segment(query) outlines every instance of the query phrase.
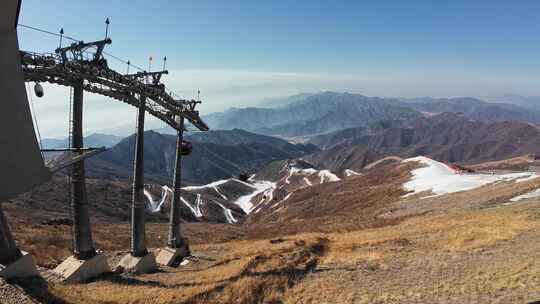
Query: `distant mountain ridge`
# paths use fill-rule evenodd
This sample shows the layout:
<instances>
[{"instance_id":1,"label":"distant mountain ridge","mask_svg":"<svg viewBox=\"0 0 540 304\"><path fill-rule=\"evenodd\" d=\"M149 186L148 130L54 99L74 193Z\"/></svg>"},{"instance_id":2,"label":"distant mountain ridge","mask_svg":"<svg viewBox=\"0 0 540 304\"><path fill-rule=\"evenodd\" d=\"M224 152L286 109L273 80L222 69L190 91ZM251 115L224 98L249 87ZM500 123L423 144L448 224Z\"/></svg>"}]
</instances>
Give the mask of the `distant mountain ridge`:
<instances>
[{"instance_id":1,"label":"distant mountain ridge","mask_svg":"<svg viewBox=\"0 0 540 304\"><path fill-rule=\"evenodd\" d=\"M378 129L361 127L343 130L315 137L309 141L325 149L307 157L315 164L328 166L332 169L338 169L342 167L355 168L350 162L351 158L359 160L364 164L377 158L392 155L407 157L426 155L441 161L471 163L503 159L540 152L540 129L536 126L527 123L506 121L500 122L488 122L471 120L461 115L453 113L445 113L429 117L413 120L406 123L390 124Z\"/></svg>"},{"instance_id":2,"label":"distant mountain ridge","mask_svg":"<svg viewBox=\"0 0 540 304\"><path fill-rule=\"evenodd\" d=\"M368 97L358 94L326 92L312 95L279 108L263 108L251 107L239 109L231 109L224 112L210 114L203 117L212 129L231 129L238 128L257 133L268 135L297 136L319 134L326 133L341 129L364 125L381 120L404 120L422 116L418 112L402 105L397 100L374 97Z\"/></svg>"},{"instance_id":3,"label":"distant mountain ridge","mask_svg":"<svg viewBox=\"0 0 540 304\"><path fill-rule=\"evenodd\" d=\"M482 97L480 98L489 102L498 103L502 103L511 104L522 107L527 109L531 109L536 111L540 111L540 96L523 96L515 94L506 94L498 96L490 96Z\"/></svg>"},{"instance_id":4,"label":"distant mountain ridge","mask_svg":"<svg viewBox=\"0 0 540 304\"><path fill-rule=\"evenodd\" d=\"M211 131L191 134L185 137L193 142L193 153L183 158L182 171L184 181L196 184L205 184L217 180L224 179L236 176L243 171L256 171L267 163L274 160L294 158L317 151L318 147L308 144L293 144L281 139L251 133L241 130L232 130L228 131ZM144 155L144 163L145 175L149 181L164 182L169 182L172 178L176 144L176 136L162 134L148 130L145 134ZM132 174L135 136L129 136L107 151L88 160L88 173L91 177L111 179L130 179Z\"/></svg>"},{"instance_id":5,"label":"distant mountain ridge","mask_svg":"<svg viewBox=\"0 0 540 304\"><path fill-rule=\"evenodd\" d=\"M513 104L499 103L490 103L474 98L467 97L453 98L435 98L423 97L425 98L406 99L402 100L411 108L424 113L434 114L438 114L446 112L461 113L469 119L483 121L516 121L534 123L540 123L540 111L521 107Z\"/></svg>"},{"instance_id":6,"label":"distant mountain ridge","mask_svg":"<svg viewBox=\"0 0 540 304\"><path fill-rule=\"evenodd\" d=\"M110 135L108 134L94 133L90 135L83 138L85 139L83 140L85 147L111 147L119 142L124 138L121 136ZM45 138L41 140L42 148L47 149L55 149L66 148L68 145L68 138L61 139L49 138Z\"/></svg>"},{"instance_id":7,"label":"distant mountain ridge","mask_svg":"<svg viewBox=\"0 0 540 304\"><path fill-rule=\"evenodd\" d=\"M407 121L427 115L433 115L447 112L460 113L468 119L488 122L497 121L513 121L526 122L535 124L540 123L540 111L511 104L486 102L479 99L469 97L447 98L435 98L427 97L407 99L401 98L389 98L369 97L358 94L325 92L317 94L301 94L292 96L288 99L279 99L280 106L272 108L262 107L233 108L226 111L207 115L203 117L213 129L233 129L238 128L261 134L287 137L308 136L318 135L349 128L362 127L381 121Z\"/></svg>"}]
</instances>

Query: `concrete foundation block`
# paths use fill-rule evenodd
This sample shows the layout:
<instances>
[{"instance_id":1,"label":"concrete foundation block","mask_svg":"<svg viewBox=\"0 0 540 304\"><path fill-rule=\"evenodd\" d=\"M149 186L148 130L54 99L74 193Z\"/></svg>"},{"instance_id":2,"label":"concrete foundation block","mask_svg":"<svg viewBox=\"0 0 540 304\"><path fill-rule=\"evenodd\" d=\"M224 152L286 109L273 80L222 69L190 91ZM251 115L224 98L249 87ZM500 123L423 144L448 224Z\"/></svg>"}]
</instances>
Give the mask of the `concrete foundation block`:
<instances>
[{"instance_id":1,"label":"concrete foundation block","mask_svg":"<svg viewBox=\"0 0 540 304\"><path fill-rule=\"evenodd\" d=\"M14 278L21 278L28 277L39 276L39 272L37 270L35 262L32 256L26 252L22 252L23 255L18 259L12 263L7 265L0 265L0 277L6 280Z\"/></svg>"},{"instance_id":2,"label":"concrete foundation block","mask_svg":"<svg viewBox=\"0 0 540 304\"><path fill-rule=\"evenodd\" d=\"M158 264L165 266L173 267L177 267L184 258L190 256L190 252L187 244L179 248L173 248L167 247L160 249L156 259Z\"/></svg>"},{"instance_id":3,"label":"concrete foundation block","mask_svg":"<svg viewBox=\"0 0 540 304\"><path fill-rule=\"evenodd\" d=\"M124 271L128 272L143 273L149 273L153 272L157 270L157 266L155 257L153 253L149 253L142 257L135 257L130 254L125 255L121 260L118 265L118 267L121 267Z\"/></svg>"},{"instance_id":4,"label":"concrete foundation block","mask_svg":"<svg viewBox=\"0 0 540 304\"><path fill-rule=\"evenodd\" d=\"M111 271L106 258L105 254L98 254L89 260L79 260L72 255L54 269L54 272L62 277L64 282L69 283L82 283L99 276L104 273L110 272Z\"/></svg>"}]
</instances>

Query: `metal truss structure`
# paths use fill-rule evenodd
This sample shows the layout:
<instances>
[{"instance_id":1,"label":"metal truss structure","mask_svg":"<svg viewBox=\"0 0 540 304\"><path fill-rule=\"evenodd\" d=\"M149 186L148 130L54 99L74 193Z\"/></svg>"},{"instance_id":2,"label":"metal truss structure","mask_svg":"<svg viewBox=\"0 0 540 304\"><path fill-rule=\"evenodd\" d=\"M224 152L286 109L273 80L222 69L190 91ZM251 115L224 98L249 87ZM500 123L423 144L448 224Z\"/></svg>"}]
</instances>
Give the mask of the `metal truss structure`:
<instances>
[{"instance_id":1,"label":"metal truss structure","mask_svg":"<svg viewBox=\"0 0 540 304\"><path fill-rule=\"evenodd\" d=\"M73 86L83 79L83 87L85 91L105 96L126 103L135 107L139 107L139 96L146 96L146 111L178 131L180 126L176 117L183 117L201 131L207 131L208 127L201 119L194 107L201 101L195 100L175 100L166 90L165 86L160 83L161 75L169 73L167 71L153 72L141 72L134 74L124 75L108 67L107 61L103 56L103 49L106 44L110 44L112 40L108 39L89 43L80 42L64 48L58 48L54 54L41 54L25 51L21 51L22 68L26 82L46 82L66 86ZM90 58L86 57L88 49L96 49L95 53Z\"/></svg>"}]
</instances>

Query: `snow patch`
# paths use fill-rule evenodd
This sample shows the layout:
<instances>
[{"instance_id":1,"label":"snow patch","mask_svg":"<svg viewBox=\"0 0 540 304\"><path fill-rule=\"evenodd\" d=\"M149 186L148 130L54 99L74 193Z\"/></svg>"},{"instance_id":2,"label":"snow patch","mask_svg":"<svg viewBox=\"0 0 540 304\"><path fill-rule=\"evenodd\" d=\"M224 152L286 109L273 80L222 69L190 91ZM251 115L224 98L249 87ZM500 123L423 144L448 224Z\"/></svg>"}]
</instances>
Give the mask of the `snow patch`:
<instances>
[{"instance_id":1,"label":"snow patch","mask_svg":"<svg viewBox=\"0 0 540 304\"><path fill-rule=\"evenodd\" d=\"M199 190L201 189L213 187L214 188L225 183L229 181L229 179L225 179L223 180L219 180L205 185L197 186L188 186L181 188L184 190L190 191L193 190Z\"/></svg>"},{"instance_id":2,"label":"snow patch","mask_svg":"<svg viewBox=\"0 0 540 304\"><path fill-rule=\"evenodd\" d=\"M198 214L195 208L182 197L180 197L181 200L184 205L187 206L196 217L201 217L202 215L201 213L201 216L198 216Z\"/></svg>"},{"instance_id":3,"label":"snow patch","mask_svg":"<svg viewBox=\"0 0 540 304\"><path fill-rule=\"evenodd\" d=\"M288 200L292 194L293 193L288 193L290 194L287 194L283 200L280 202L284 202Z\"/></svg>"},{"instance_id":4,"label":"snow patch","mask_svg":"<svg viewBox=\"0 0 540 304\"><path fill-rule=\"evenodd\" d=\"M218 188L216 187L218 186L214 186L213 188L224 200L228 200L227 196L226 196L220 192Z\"/></svg>"},{"instance_id":5,"label":"snow patch","mask_svg":"<svg viewBox=\"0 0 540 304\"><path fill-rule=\"evenodd\" d=\"M154 199L152 195L148 190L144 189L143 192L147 200L145 205L147 210L148 210L153 213L155 213L160 212L161 208L165 202L168 196L169 190L170 190L167 186L163 186L162 188L160 200L154 200Z\"/></svg>"},{"instance_id":6,"label":"snow patch","mask_svg":"<svg viewBox=\"0 0 540 304\"><path fill-rule=\"evenodd\" d=\"M318 176L320 177L320 182L321 184L325 182L333 182L340 181L340 178L328 170L322 170L318 172Z\"/></svg>"},{"instance_id":7,"label":"snow patch","mask_svg":"<svg viewBox=\"0 0 540 304\"><path fill-rule=\"evenodd\" d=\"M271 208L275 208L289 199L292 194L293 193L288 193L284 198L283 200L279 201L273 205L272 206Z\"/></svg>"},{"instance_id":8,"label":"snow patch","mask_svg":"<svg viewBox=\"0 0 540 304\"><path fill-rule=\"evenodd\" d=\"M536 190L530 192L514 197L509 200L512 202L516 202L527 199L540 197L540 189L536 189Z\"/></svg>"},{"instance_id":9,"label":"snow patch","mask_svg":"<svg viewBox=\"0 0 540 304\"><path fill-rule=\"evenodd\" d=\"M285 178L285 182L286 184L290 184L289 178L293 175L296 174L309 175L313 174L317 172L318 171L312 168L305 169L301 169L293 167L292 166L289 170L287 177Z\"/></svg>"},{"instance_id":10,"label":"snow patch","mask_svg":"<svg viewBox=\"0 0 540 304\"><path fill-rule=\"evenodd\" d=\"M256 189L258 188L254 185L243 181L238 179L232 178L231 180L239 183L252 188Z\"/></svg>"},{"instance_id":11,"label":"snow patch","mask_svg":"<svg viewBox=\"0 0 540 304\"><path fill-rule=\"evenodd\" d=\"M190 263L190 260L186 259L184 259L180 264L180 266L184 266Z\"/></svg>"},{"instance_id":12,"label":"snow patch","mask_svg":"<svg viewBox=\"0 0 540 304\"><path fill-rule=\"evenodd\" d=\"M407 182L403 185L404 189L413 192L405 195L406 196L425 191L431 191L436 195L440 195L462 191L470 190L490 183L506 181L515 181L517 182L537 177L536 173L528 172L495 175L487 174L457 174L450 168L446 165L442 163L426 157L421 156L413 158L406 159L401 162L419 162L426 166L412 171L413 176L411 180Z\"/></svg>"},{"instance_id":13,"label":"snow patch","mask_svg":"<svg viewBox=\"0 0 540 304\"><path fill-rule=\"evenodd\" d=\"M240 207L246 214L250 213L253 207L253 203L251 201L252 198L266 190L270 189L268 188L274 189L276 185L274 182L264 181L253 181L253 184L249 184L244 182L238 181L249 186L256 190L251 193L240 197L233 203Z\"/></svg>"},{"instance_id":14,"label":"snow patch","mask_svg":"<svg viewBox=\"0 0 540 304\"><path fill-rule=\"evenodd\" d=\"M195 216L198 217L202 217L202 213L201 209L202 201L201 194L197 194L196 200L195 203Z\"/></svg>"},{"instance_id":15,"label":"snow patch","mask_svg":"<svg viewBox=\"0 0 540 304\"><path fill-rule=\"evenodd\" d=\"M306 177L303 178L305 183L306 183L307 186L312 186L312 184L310 180Z\"/></svg>"},{"instance_id":16,"label":"snow patch","mask_svg":"<svg viewBox=\"0 0 540 304\"><path fill-rule=\"evenodd\" d=\"M362 175L362 174L357 172L350 169L346 169L344 172L345 176L347 176L347 177L355 175L358 176Z\"/></svg>"},{"instance_id":17,"label":"snow patch","mask_svg":"<svg viewBox=\"0 0 540 304\"><path fill-rule=\"evenodd\" d=\"M262 210L262 205L265 201L270 202L273 200L273 196L274 188L269 188L264 191L260 201L254 206L253 207L250 211L253 212L257 213Z\"/></svg>"},{"instance_id":18,"label":"snow patch","mask_svg":"<svg viewBox=\"0 0 540 304\"><path fill-rule=\"evenodd\" d=\"M224 210L224 214L228 223L232 224L237 222L237 221L234 217L231 210L225 207L225 206L218 202L214 202L217 204Z\"/></svg>"}]
</instances>

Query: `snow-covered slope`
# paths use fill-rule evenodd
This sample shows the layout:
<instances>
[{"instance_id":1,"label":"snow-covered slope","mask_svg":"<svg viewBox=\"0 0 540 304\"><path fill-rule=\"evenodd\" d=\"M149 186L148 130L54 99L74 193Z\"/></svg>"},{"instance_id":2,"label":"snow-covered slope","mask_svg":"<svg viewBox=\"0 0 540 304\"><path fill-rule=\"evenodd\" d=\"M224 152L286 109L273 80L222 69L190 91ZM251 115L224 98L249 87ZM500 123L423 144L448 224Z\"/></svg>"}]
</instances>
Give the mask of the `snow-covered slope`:
<instances>
[{"instance_id":1,"label":"snow-covered slope","mask_svg":"<svg viewBox=\"0 0 540 304\"><path fill-rule=\"evenodd\" d=\"M340 178L328 170L322 170L318 172L318 176L320 177L320 182L321 184L325 182L333 182L340 181Z\"/></svg>"},{"instance_id":2,"label":"snow-covered slope","mask_svg":"<svg viewBox=\"0 0 540 304\"><path fill-rule=\"evenodd\" d=\"M275 188L275 183L267 181L258 181L254 180L252 184L248 184L255 190L253 192L246 195L242 196L233 203L237 205L247 214L251 212L254 205L251 201L254 197L261 193Z\"/></svg>"},{"instance_id":3,"label":"snow-covered slope","mask_svg":"<svg viewBox=\"0 0 540 304\"><path fill-rule=\"evenodd\" d=\"M285 172L283 178L277 182L278 187L283 186L289 191L301 188L309 187L318 184L329 182L333 182L340 181L340 178L329 170L318 170L314 168L306 167L309 163L305 162L301 163L304 167L297 167L295 163L288 163L282 172Z\"/></svg>"},{"instance_id":4,"label":"snow-covered slope","mask_svg":"<svg viewBox=\"0 0 540 304\"><path fill-rule=\"evenodd\" d=\"M198 221L206 221L231 223L237 223L240 219L251 211L252 204L251 199L260 193L274 186L274 183L262 181L252 181L246 182L233 178L216 181L203 186L188 186L182 188L182 195L180 200L184 215L187 216L187 220ZM169 207L173 196L173 190L167 186L147 185L144 191L146 199L146 209L152 213L158 213L162 211L165 206Z\"/></svg>"},{"instance_id":5,"label":"snow-covered slope","mask_svg":"<svg viewBox=\"0 0 540 304\"><path fill-rule=\"evenodd\" d=\"M163 205L168 198L170 191L169 187L163 185L161 193L161 197L159 200L155 200L152 194L146 189L144 189L144 194L147 200L146 201L146 209L154 213L161 211L161 209Z\"/></svg>"},{"instance_id":6,"label":"snow-covered slope","mask_svg":"<svg viewBox=\"0 0 540 304\"><path fill-rule=\"evenodd\" d=\"M459 174L445 164L423 156L406 159L402 162L419 162L424 166L412 171L413 176L411 180L403 185L405 190L412 192L406 195L406 196L426 191L430 191L436 195L441 195L454 192L470 190L487 184L504 181L514 181L518 182L537 177L535 173L529 172L525 172L506 174Z\"/></svg>"}]
</instances>

